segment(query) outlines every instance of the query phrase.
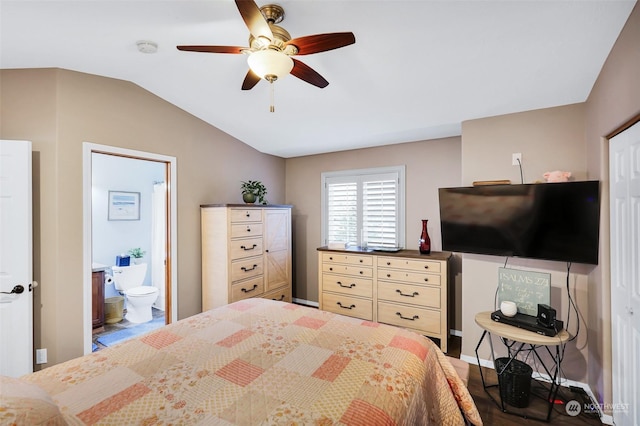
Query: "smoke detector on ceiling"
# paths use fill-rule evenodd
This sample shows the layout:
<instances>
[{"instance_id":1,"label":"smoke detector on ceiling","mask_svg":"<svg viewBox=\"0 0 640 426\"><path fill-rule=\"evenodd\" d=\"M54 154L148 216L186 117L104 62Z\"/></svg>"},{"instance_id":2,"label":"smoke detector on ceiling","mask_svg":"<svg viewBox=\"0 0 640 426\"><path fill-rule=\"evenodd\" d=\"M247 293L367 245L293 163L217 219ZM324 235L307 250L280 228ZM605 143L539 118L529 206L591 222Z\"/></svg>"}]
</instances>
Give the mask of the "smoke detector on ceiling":
<instances>
[{"instance_id":1,"label":"smoke detector on ceiling","mask_svg":"<svg viewBox=\"0 0 640 426\"><path fill-rule=\"evenodd\" d=\"M156 42L145 40L141 40L136 42L137 47L140 52L150 54L155 53L157 52L158 46Z\"/></svg>"}]
</instances>

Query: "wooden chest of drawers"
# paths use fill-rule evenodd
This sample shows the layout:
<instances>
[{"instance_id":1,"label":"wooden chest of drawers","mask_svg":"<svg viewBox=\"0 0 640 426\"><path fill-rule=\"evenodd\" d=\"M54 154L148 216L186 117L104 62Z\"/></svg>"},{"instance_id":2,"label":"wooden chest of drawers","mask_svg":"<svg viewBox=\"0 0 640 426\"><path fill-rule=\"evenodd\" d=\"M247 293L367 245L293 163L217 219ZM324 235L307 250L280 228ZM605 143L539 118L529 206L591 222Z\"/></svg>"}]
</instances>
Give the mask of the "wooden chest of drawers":
<instances>
[{"instance_id":1,"label":"wooden chest of drawers","mask_svg":"<svg viewBox=\"0 0 640 426\"><path fill-rule=\"evenodd\" d=\"M291 206L225 205L201 205L202 247L202 309L206 310L235 301L253 297L262 297L291 302Z\"/></svg>"},{"instance_id":2,"label":"wooden chest of drawers","mask_svg":"<svg viewBox=\"0 0 640 426\"><path fill-rule=\"evenodd\" d=\"M332 251L323 247L318 249L319 269L319 303L321 309L371 321L391 324L407 328L440 340L440 348L446 353L449 330L447 318L448 270L448 263L451 256L450 252L434 252L430 255L420 255L417 250L405 250L391 254L351 251Z\"/></svg>"}]
</instances>

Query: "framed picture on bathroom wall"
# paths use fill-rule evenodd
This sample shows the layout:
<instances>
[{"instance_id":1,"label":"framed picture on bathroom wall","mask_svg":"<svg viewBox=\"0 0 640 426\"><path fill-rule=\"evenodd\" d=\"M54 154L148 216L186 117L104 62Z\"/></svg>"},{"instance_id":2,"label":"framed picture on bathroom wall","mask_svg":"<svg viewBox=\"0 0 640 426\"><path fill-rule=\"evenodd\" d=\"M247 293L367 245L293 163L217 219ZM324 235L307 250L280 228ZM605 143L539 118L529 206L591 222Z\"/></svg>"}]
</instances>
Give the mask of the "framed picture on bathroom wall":
<instances>
[{"instance_id":1,"label":"framed picture on bathroom wall","mask_svg":"<svg viewBox=\"0 0 640 426\"><path fill-rule=\"evenodd\" d=\"M140 192L109 191L108 196L108 220L112 221L125 220L140 220Z\"/></svg>"}]
</instances>

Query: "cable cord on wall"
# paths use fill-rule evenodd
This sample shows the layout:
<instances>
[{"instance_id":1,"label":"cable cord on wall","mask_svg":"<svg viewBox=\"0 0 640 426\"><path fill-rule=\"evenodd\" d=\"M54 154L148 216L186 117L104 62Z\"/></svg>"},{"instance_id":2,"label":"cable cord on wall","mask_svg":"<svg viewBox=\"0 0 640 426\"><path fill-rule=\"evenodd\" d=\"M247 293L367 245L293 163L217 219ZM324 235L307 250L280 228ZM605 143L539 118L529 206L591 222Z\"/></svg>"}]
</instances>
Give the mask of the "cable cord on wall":
<instances>
[{"instance_id":1,"label":"cable cord on wall","mask_svg":"<svg viewBox=\"0 0 640 426\"><path fill-rule=\"evenodd\" d=\"M573 300L570 291L570 283L569 285L570 276L571 262L567 262L567 267L566 286L568 298L570 305L567 314L567 319L566 323L565 328L568 332L569 320L570 320L571 306L575 312L576 316L577 326L575 335L571 337L568 341L569 342L576 339L580 331L580 315L577 306Z\"/></svg>"},{"instance_id":2,"label":"cable cord on wall","mask_svg":"<svg viewBox=\"0 0 640 426\"><path fill-rule=\"evenodd\" d=\"M561 364L564 357L567 343L572 341L576 339L579 334L581 321L580 320L580 314L576 305L571 295L570 290L569 282L570 276L571 262L567 262L567 272L566 283L567 293L569 301L569 308L567 314L567 319L564 326L568 333L568 329L571 313L572 306L576 316L577 325L576 329L576 333L563 344L559 347L560 349L560 354L559 359ZM561 376L565 374L560 367L560 372Z\"/></svg>"},{"instance_id":3,"label":"cable cord on wall","mask_svg":"<svg viewBox=\"0 0 640 426\"><path fill-rule=\"evenodd\" d=\"M494 310L495 312L498 308L497 305L497 301L498 293L500 285L499 280L497 285L494 296ZM504 268L506 268L509 257L507 256L505 259Z\"/></svg>"},{"instance_id":4,"label":"cable cord on wall","mask_svg":"<svg viewBox=\"0 0 640 426\"><path fill-rule=\"evenodd\" d=\"M521 184L524 184L523 171L522 163L520 159L518 158L517 160L519 165L521 181Z\"/></svg>"}]
</instances>

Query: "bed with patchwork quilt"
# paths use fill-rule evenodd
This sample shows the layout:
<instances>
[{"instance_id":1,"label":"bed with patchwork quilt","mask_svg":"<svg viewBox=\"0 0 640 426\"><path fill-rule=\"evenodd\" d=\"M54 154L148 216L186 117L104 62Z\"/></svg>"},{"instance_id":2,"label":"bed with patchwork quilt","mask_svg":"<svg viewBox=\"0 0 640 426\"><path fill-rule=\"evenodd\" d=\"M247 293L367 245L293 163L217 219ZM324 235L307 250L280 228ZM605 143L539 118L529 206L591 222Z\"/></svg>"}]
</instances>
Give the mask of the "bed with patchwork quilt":
<instances>
[{"instance_id":1,"label":"bed with patchwork quilt","mask_svg":"<svg viewBox=\"0 0 640 426\"><path fill-rule=\"evenodd\" d=\"M294 304L256 298L237 302L187 318L137 338L97 352L53 366L20 378L22 385L37 386L57 408L59 414L48 421L53 424L124 425L134 424L147 425L189 424L196 425L439 425L483 424L467 389L445 356L433 342L422 336L402 328L369 322ZM17 418L18 414L5 406L0 411L0 422Z\"/></svg>"}]
</instances>

